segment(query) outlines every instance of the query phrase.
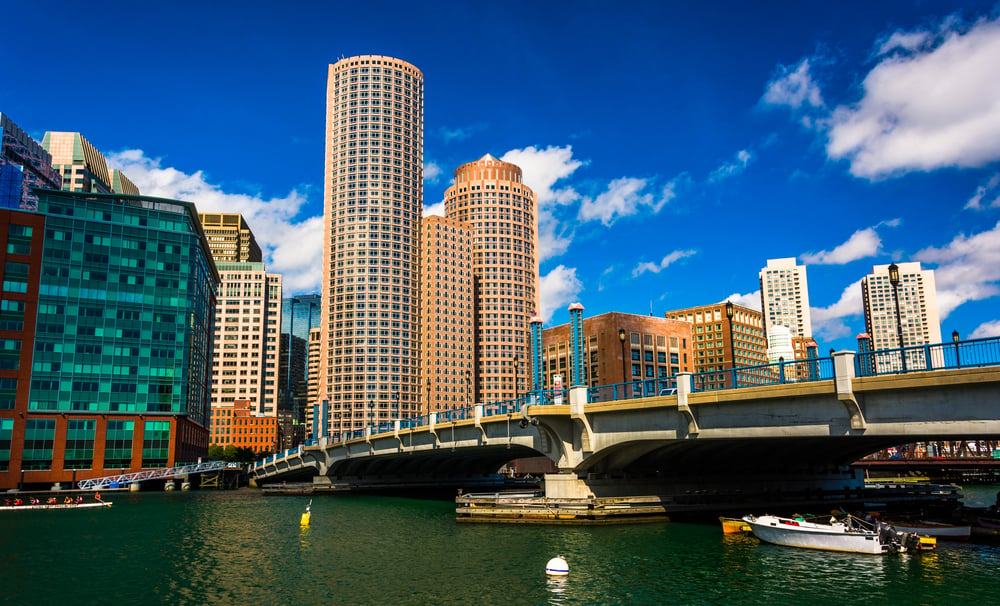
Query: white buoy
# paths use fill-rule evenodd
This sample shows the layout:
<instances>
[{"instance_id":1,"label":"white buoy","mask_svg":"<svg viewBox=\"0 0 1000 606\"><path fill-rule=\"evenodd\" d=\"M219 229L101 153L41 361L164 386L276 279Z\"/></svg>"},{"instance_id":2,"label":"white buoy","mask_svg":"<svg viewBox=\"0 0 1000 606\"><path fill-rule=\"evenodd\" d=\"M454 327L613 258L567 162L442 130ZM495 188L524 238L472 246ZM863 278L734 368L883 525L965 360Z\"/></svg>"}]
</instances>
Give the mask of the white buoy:
<instances>
[{"instance_id":1,"label":"white buoy","mask_svg":"<svg viewBox=\"0 0 1000 606\"><path fill-rule=\"evenodd\" d=\"M556 556L548 561L546 568L546 574L550 576L566 576L569 572L568 565L565 559L560 556Z\"/></svg>"}]
</instances>

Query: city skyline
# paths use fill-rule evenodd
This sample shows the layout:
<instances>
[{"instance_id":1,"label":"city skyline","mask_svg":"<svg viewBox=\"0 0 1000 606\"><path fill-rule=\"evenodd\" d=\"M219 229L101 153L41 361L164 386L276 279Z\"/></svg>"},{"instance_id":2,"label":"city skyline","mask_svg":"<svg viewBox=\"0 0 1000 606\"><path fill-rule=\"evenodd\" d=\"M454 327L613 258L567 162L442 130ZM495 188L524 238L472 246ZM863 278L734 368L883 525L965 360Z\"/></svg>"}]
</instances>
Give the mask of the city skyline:
<instances>
[{"instance_id":1,"label":"city skyline","mask_svg":"<svg viewBox=\"0 0 1000 606\"><path fill-rule=\"evenodd\" d=\"M259 238L269 270L283 275L288 295L319 292L322 251L323 132L326 66L342 56L384 53L414 64L425 76L424 212L437 212L455 167L487 153L522 166L525 183L539 195L542 316L548 326L567 322L566 305L582 300L589 316L612 311L655 314L730 299L759 309L757 274L768 259L794 257L807 268L814 335L823 347L854 348L854 336L864 330L860 280L877 265L915 261L935 273L944 334L958 329L963 338L1000 334L996 302L1000 288L1000 121L989 108L1000 98L989 69L1000 57L1000 24L993 4L972 2L960 11L945 3L771 7L717 3L706 7L578 4L523 5L523 10L455 4L424 14L384 12L385 19L367 21L368 8L346 7L324 20L322 5L307 5L308 21L286 14L205 6L198 24L188 22L184 6L152 8L141 18L164 29L141 27L122 13L99 22L131 50L84 72L46 79L44 70L11 71L0 94L0 109L39 142L46 131L80 131L145 194L195 202L200 212L242 212ZM16 5L8 16L25 24L0 41L0 52L12 60L57 65L69 48L70 38L31 44L31 23L93 23L102 12L57 2L49 7ZM95 87L67 101L64 88L84 85L78 78L127 84L131 95ZM173 29L194 34L195 45L161 44Z\"/></svg>"}]
</instances>

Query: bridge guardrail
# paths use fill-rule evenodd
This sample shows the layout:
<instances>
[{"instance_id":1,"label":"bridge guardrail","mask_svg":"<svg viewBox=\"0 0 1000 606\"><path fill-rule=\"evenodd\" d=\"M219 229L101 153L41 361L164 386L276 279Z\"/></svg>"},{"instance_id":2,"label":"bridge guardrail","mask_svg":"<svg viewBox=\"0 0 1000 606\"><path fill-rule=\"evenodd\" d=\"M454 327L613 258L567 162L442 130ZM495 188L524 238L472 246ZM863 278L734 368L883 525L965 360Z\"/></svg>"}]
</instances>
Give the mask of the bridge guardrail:
<instances>
[{"instance_id":1,"label":"bridge guardrail","mask_svg":"<svg viewBox=\"0 0 1000 606\"><path fill-rule=\"evenodd\" d=\"M857 352L855 359L856 376L875 376L948 369L973 368L1000 364L1000 337L984 338L880 350Z\"/></svg>"}]
</instances>

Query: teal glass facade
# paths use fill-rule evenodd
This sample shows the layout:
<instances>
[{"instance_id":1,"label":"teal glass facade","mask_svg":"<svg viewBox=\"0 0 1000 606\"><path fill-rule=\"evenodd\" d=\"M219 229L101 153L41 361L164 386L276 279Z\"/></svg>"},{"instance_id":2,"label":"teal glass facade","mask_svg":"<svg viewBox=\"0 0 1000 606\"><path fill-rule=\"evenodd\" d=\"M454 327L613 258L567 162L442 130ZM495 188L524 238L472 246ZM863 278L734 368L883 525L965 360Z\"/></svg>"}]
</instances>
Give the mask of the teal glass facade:
<instances>
[{"instance_id":1,"label":"teal glass facade","mask_svg":"<svg viewBox=\"0 0 1000 606\"><path fill-rule=\"evenodd\" d=\"M146 197L37 190L38 212L46 214L46 221L28 410L33 411L148 413L184 415L196 424L208 427L213 311L218 280L192 203Z\"/></svg>"}]
</instances>

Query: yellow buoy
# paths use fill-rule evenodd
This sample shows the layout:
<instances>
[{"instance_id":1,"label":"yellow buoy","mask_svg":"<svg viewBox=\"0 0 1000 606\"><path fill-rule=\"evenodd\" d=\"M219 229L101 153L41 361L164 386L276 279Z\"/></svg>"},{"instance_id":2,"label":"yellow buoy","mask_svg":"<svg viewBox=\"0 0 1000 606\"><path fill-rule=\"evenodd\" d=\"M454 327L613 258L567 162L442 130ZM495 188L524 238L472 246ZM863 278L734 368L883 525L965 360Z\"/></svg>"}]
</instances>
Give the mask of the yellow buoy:
<instances>
[{"instance_id":1,"label":"yellow buoy","mask_svg":"<svg viewBox=\"0 0 1000 606\"><path fill-rule=\"evenodd\" d=\"M306 511L301 515L300 522L300 526L309 526L311 519L311 499L308 505L307 504Z\"/></svg>"}]
</instances>

